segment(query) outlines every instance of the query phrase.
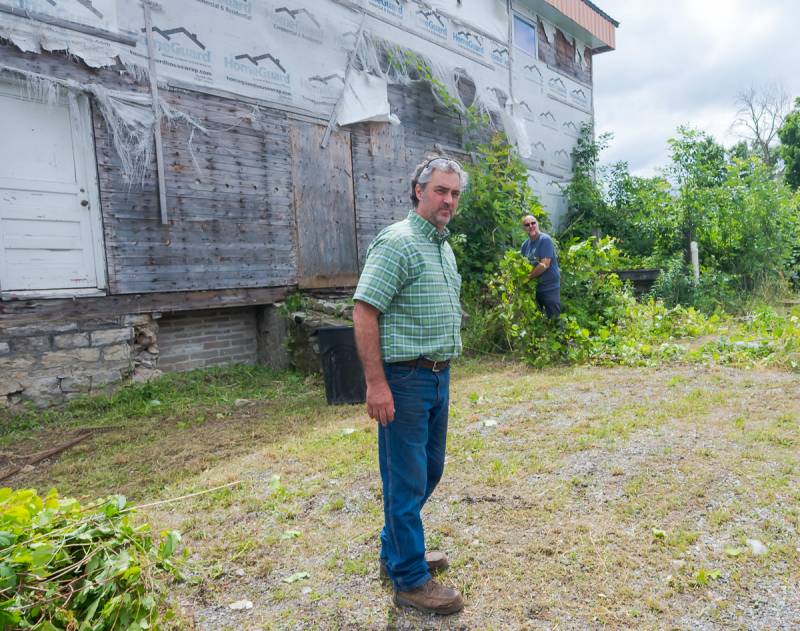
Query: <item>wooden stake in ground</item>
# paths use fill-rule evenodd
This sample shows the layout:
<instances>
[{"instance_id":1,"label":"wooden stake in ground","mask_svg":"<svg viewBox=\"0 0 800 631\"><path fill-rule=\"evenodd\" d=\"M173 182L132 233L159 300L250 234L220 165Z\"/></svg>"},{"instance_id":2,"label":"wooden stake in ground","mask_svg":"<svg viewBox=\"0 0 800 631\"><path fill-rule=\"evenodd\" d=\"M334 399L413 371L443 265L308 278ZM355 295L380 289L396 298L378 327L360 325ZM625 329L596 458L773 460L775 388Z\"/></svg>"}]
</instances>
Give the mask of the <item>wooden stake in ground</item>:
<instances>
[{"instance_id":1,"label":"wooden stake in ground","mask_svg":"<svg viewBox=\"0 0 800 631\"><path fill-rule=\"evenodd\" d=\"M31 466L58 454L85 440L94 434L91 430L80 434L75 438L65 443L47 450L33 454L21 465L14 466L5 472L0 477L0 481L3 481L14 476L18 473L26 466Z\"/></svg>"}]
</instances>

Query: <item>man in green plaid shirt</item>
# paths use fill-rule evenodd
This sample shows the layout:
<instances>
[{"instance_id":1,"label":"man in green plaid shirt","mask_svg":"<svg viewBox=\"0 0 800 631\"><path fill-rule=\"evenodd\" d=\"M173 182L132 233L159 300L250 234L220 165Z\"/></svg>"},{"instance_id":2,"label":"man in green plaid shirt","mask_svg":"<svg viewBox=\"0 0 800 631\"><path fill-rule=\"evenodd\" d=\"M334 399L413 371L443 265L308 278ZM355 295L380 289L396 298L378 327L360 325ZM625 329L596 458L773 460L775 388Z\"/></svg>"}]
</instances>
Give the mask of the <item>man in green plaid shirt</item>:
<instances>
[{"instance_id":1,"label":"man in green plaid shirt","mask_svg":"<svg viewBox=\"0 0 800 631\"><path fill-rule=\"evenodd\" d=\"M367 409L369 416L379 422L379 462L382 480L385 524L381 534L380 573L394 582L396 603L439 614L455 613L464 607L461 594L434 581L430 572L446 568L449 561L440 551L426 551L420 511L443 475L449 403L449 361L461 352L460 326L461 312L459 296L461 283L446 226L456 212L461 191L466 187L467 176L457 161L436 157L417 166L410 185L413 207L407 218L382 230L368 248L366 262L355 293L354 324L356 341L367 384Z\"/></svg>"}]
</instances>

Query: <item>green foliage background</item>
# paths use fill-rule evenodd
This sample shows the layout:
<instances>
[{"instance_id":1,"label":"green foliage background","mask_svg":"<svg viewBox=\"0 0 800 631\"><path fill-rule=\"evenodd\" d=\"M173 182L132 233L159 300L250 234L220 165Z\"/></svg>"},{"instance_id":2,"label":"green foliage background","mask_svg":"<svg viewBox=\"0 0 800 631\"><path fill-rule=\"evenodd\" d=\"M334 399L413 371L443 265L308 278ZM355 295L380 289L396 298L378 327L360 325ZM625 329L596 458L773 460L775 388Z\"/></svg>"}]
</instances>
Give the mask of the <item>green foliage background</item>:
<instances>
[{"instance_id":1,"label":"green foliage background","mask_svg":"<svg viewBox=\"0 0 800 631\"><path fill-rule=\"evenodd\" d=\"M584 126L574 154L576 175L566 191L569 209L566 225L558 237L585 239L592 235L610 235L616 238L626 267L660 267L664 273L655 288L655 295L665 299L668 304L690 304L712 313L715 308L738 309L752 292L769 287L778 288L794 274L800 236L800 196L776 176L773 168L754 156L743 154L735 147L729 152L706 133L687 127L678 128L676 137L669 141L671 161L658 177L644 178L629 175L627 164L619 163L603 169L598 164L599 154L609 141L608 135L593 141L591 127ZM698 241L702 278L700 284L693 284L688 264L689 242Z\"/></svg>"},{"instance_id":2,"label":"green foliage background","mask_svg":"<svg viewBox=\"0 0 800 631\"><path fill-rule=\"evenodd\" d=\"M521 226L522 217L528 214L536 215L544 229L549 229L549 219L527 183L527 170L502 133L493 134L489 142L478 147L479 160L466 166L470 178L468 187L461 199L458 213L451 223L450 228L455 235L452 242L461 275L468 284L484 284L487 276L496 270L499 262L507 250L519 247L525 236Z\"/></svg>"},{"instance_id":3,"label":"green foliage background","mask_svg":"<svg viewBox=\"0 0 800 631\"><path fill-rule=\"evenodd\" d=\"M778 132L781 143L780 151L780 155L785 164L784 175L786 182L792 189L797 190L800 188L800 96L795 101L794 110L788 114Z\"/></svg>"}]
</instances>

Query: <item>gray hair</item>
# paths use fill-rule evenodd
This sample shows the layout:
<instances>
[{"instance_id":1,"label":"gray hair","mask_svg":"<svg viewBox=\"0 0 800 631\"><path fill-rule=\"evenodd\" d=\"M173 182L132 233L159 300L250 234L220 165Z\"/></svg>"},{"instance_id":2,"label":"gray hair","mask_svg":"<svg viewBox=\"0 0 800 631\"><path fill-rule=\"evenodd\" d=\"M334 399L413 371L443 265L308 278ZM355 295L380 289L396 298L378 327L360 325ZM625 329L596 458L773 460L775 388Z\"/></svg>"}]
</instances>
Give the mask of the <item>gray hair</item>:
<instances>
[{"instance_id":1,"label":"gray hair","mask_svg":"<svg viewBox=\"0 0 800 631\"><path fill-rule=\"evenodd\" d=\"M468 176L459 162L451 158L444 156L437 156L420 163L414 170L411 182L411 193L410 197L413 205L416 208L420 200L416 197L416 185L418 184L424 189L426 184L431 180L434 171L436 170L448 173L456 173L459 177L462 192L468 186Z\"/></svg>"}]
</instances>

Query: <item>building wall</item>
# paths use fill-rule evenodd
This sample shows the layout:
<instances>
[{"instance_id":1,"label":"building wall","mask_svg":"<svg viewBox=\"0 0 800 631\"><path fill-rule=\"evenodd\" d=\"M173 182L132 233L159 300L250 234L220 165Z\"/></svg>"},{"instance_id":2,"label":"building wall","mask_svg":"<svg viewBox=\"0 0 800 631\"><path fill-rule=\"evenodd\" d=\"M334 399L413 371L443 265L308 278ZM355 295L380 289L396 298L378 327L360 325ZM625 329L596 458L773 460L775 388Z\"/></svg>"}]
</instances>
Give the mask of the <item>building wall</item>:
<instances>
[{"instance_id":1,"label":"building wall","mask_svg":"<svg viewBox=\"0 0 800 631\"><path fill-rule=\"evenodd\" d=\"M5 326L0 326L0 405L28 401L40 406L57 404L79 395L99 391L105 386L128 376L133 372L136 329L144 320L139 316L124 316L119 318L51 321Z\"/></svg>"},{"instance_id":2,"label":"building wall","mask_svg":"<svg viewBox=\"0 0 800 631\"><path fill-rule=\"evenodd\" d=\"M389 97L392 110L405 122L401 125L363 124L354 126L352 132L353 169L359 261L363 265L367 248L372 240L382 228L405 217L411 208L410 193L410 176L415 166L428 154L445 150L456 157L469 159L461 150L463 128L461 118L443 107L436 101L429 85L423 81L403 86L389 86Z\"/></svg>"},{"instance_id":3,"label":"building wall","mask_svg":"<svg viewBox=\"0 0 800 631\"><path fill-rule=\"evenodd\" d=\"M112 293L130 293L282 286L297 283L297 266L287 113L198 92L176 90L163 94L178 110L192 117L206 132L182 121L162 125L169 224L161 224L155 161L150 165L143 182L127 182L103 118L96 111L94 123L110 287Z\"/></svg>"},{"instance_id":4,"label":"building wall","mask_svg":"<svg viewBox=\"0 0 800 631\"><path fill-rule=\"evenodd\" d=\"M178 119L162 123L169 223L161 224L155 161L148 166L143 181L127 181L113 143L112 131L94 103L93 120L109 294L98 302L145 294L157 299L168 292L187 304L109 316L110 309L37 321L35 304L19 320L0 303L0 402L32 401L46 406L132 375L150 375L157 370L184 370L234 362L275 362L275 312L266 319L263 305L270 299L252 300L251 296L268 288L317 285L303 274L303 253L297 241L308 225L296 217L330 221L330 228L316 231L324 236L317 250L324 253L325 238L336 238L338 224L332 208L354 217L355 255L362 264L370 241L383 227L405 216L409 209L409 176L415 164L428 153L447 153L465 160L462 119L436 101L427 82L418 81L389 87L389 102L403 124L362 123L342 131L339 146L349 148L352 166L345 160L331 166L338 177L352 178L352 189L342 186L331 193L353 197L332 205L322 194L328 186L319 186L304 198L302 184L312 177L325 184L330 173L318 173L297 160L296 141L301 139L311 159L318 144L305 141L325 128L326 120L236 98L176 88L163 89L162 97L194 122ZM555 28L548 39L544 23L535 21L540 36L538 58L526 60L516 52L512 66L516 98L531 101L523 114L534 153L527 161L534 189L548 208L558 208L561 188L570 176L569 161L560 159L566 137L573 138L565 124L591 118L591 54L585 52L580 64L580 43ZM47 76L97 84L112 90L147 92L148 84L114 68L90 69L74 58L58 53L25 54L8 43L0 43L0 64ZM222 296L251 306L220 309ZM506 72L496 73L505 87Z\"/></svg>"},{"instance_id":5,"label":"building wall","mask_svg":"<svg viewBox=\"0 0 800 631\"><path fill-rule=\"evenodd\" d=\"M233 363L255 364L257 359L256 309L252 308L194 311L172 314L165 314L159 321L159 369L166 371L184 371Z\"/></svg>"}]
</instances>

